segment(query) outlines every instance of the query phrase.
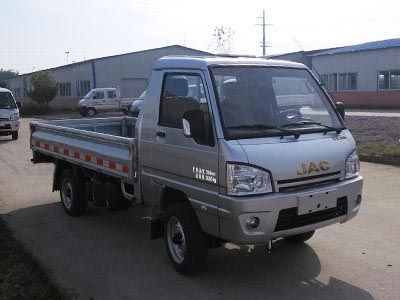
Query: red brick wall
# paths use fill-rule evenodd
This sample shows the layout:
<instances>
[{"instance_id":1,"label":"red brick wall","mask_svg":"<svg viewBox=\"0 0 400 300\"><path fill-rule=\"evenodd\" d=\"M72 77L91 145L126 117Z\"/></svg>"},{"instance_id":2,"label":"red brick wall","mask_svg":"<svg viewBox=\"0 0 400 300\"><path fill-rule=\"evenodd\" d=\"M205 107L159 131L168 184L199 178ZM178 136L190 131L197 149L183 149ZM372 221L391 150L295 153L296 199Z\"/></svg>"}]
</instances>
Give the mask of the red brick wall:
<instances>
[{"instance_id":1,"label":"red brick wall","mask_svg":"<svg viewBox=\"0 0 400 300\"><path fill-rule=\"evenodd\" d=\"M400 91L381 91L377 92L330 92L335 101L343 102L346 108L400 108Z\"/></svg>"},{"instance_id":2,"label":"red brick wall","mask_svg":"<svg viewBox=\"0 0 400 300\"><path fill-rule=\"evenodd\" d=\"M56 98L48 104L53 108L76 109L78 102L82 97L66 97L62 98ZM20 99L17 99L17 101L21 101L24 103L30 103L33 101L29 98L24 98Z\"/></svg>"}]
</instances>

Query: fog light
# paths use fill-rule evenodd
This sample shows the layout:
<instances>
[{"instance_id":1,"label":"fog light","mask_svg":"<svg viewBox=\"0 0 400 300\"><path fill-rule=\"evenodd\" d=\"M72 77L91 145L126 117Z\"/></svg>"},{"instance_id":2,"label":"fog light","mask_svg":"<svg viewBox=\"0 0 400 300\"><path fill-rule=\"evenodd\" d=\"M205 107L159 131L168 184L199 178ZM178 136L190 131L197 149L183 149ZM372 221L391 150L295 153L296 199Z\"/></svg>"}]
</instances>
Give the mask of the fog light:
<instances>
[{"instance_id":1,"label":"fog light","mask_svg":"<svg viewBox=\"0 0 400 300\"><path fill-rule=\"evenodd\" d=\"M258 217L254 216L250 217L246 220L246 225L248 228L248 229L252 230L257 228L258 227L260 223L260 219Z\"/></svg>"},{"instance_id":2,"label":"fog light","mask_svg":"<svg viewBox=\"0 0 400 300\"><path fill-rule=\"evenodd\" d=\"M362 198L361 194L359 194L357 195L356 204L359 205L361 203L362 199Z\"/></svg>"}]
</instances>

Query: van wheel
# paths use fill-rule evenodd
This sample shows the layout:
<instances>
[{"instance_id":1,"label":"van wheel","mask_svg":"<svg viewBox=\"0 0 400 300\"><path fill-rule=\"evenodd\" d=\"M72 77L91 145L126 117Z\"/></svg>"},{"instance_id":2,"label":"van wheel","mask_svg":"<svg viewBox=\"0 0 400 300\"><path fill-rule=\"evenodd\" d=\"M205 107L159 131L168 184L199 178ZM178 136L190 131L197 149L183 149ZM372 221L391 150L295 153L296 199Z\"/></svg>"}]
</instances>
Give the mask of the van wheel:
<instances>
[{"instance_id":1,"label":"van wheel","mask_svg":"<svg viewBox=\"0 0 400 300\"><path fill-rule=\"evenodd\" d=\"M18 131L16 132L12 132L12 138L13 140L17 140L18 138Z\"/></svg>"},{"instance_id":2,"label":"van wheel","mask_svg":"<svg viewBox=\"0 0 400 300\"><path fill-rule=\"evenodd\" d=\"M75 179L75 177L71 169L68 169L63 171L61 175L60 182L60 196L62 204L64 209L67 214L73 216L77 216L82 215L86 211L87 207L87 198L86 200L84 189L80 188Z\"/></svg>"},{"instance_id":3,"label":"van wheel","mask_svg":"<svg viewBox=\"0 0 400 300\"><path fill-rule=\"evenodd\" d=\"M165 219L164 236L167 253L170 261L174 267L179 273L187 275L196 273L203 266L207 256L208 247L206 234L202 230L196 216L194 211L189 203L182 202L172 205L167 211Z\"/></svg>"},{"instance_id":4,"label":"van wheel","mask_svg":"<svg viewBox=\"0 0 400 300\"><path fill-rule=\"evenodd\" d=\"M88 114L88 112L86 108L84 108L80 110L80 115L84 117L86 117Z\"/></svg>"},{"instance_id":5,"label":"van wheel","mask_svg":"<svg viewBox=\"0 0 400 300\"><path fill-rule=\"evenodd\" d=\"M93 108L88 108L87 111L87 115L90 117L94 117L97 113L95 109Z\"/></svg>"},{"instance_id":6,"label":"van wheel","mask_svg":"<svg viewBox=\"0 0 400 300\"><path fill-rule=\"evenodd\" d=\"M304 242L308 240L314 235L315 231L309 231L311 232L306 232L301 234L290 236L285 237L284 239L291 243L298 244L304 243Z\"/></svg>"}]
</instances>

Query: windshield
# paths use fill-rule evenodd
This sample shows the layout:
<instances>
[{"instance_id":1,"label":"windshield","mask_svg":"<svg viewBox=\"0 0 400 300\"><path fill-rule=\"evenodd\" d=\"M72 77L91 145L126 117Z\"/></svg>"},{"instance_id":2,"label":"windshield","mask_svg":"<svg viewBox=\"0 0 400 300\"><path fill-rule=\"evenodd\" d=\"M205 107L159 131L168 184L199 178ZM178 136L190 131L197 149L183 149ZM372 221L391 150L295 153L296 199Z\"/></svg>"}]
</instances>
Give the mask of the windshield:
<instances>
[{"instance_id":1,"label":"windshield","mask_svg":"<svg viewBox=\"0 0 400 300\"><path fill-rule=\"evenodd\" d=\"M211 69L214 79L223 125L228 138L242 138L258 136L288 135L294 131L296 135L309 132L328 131L337 130L344 127L329 99L327 97L309 71L302 69L267 67L218 66Z\"/></svg>"},{"instance_id":2,"label":"windshield","mask_svg":"<svg viewBox=\"0 0 400 300\"><path fill-rule=\"evenodd\" d=\"M96 91L92 90L88 92L84 97L84 99L91 99L93 95L95 92Z\"/></svg>"},{"instance_id":3,"label":"windshield","mask_svg":"<svg viewBox=\"0 0 400 300\"><path fill-rule=\"evenodd\" d=\"M16 105L12 95L10 92L0 92L0 109L15 109L16 107Z\"/></svg>"}]
</instances>

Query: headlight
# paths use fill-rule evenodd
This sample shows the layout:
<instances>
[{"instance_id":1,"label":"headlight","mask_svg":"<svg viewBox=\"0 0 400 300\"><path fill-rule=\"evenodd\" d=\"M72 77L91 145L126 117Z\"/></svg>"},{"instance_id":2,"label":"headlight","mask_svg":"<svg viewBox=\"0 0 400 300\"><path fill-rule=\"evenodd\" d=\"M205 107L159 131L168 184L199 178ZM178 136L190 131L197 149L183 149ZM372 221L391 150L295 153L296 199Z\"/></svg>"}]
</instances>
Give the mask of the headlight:
<instances>
[{"instance_id":1,"label":"headlight","mask_svg":"<svg viewBox=\"0 0 400 300\"><path fill-rule=\"evenodd\" d=\"M359 175L360 168L360 164L359 157L357 151L357 149L355 149L347 159L346 162L346 179L349 179L355 177Z\"/></svg>"},{"instance_id":2,"label":"headlight","mask_svg":"<svg viewBox=\"0 0 400 300\"><path fill-rule=\"evenodd\" d=\"M15 121L19 119L19 113L15 113L10 116L10 121Z\"/></svg>"},{"instance_id":3,"label":"headlight","mask_svg":"<svg viewBox=\"0 0 400 300\"><path fill-rule=\"evenodd\" d=\"M228 195L248 195L261 194L273 192L270 175L268 172L251 166L239 164L235 164L227 163L227 191Z\"/></svg>"}]
</instances>

